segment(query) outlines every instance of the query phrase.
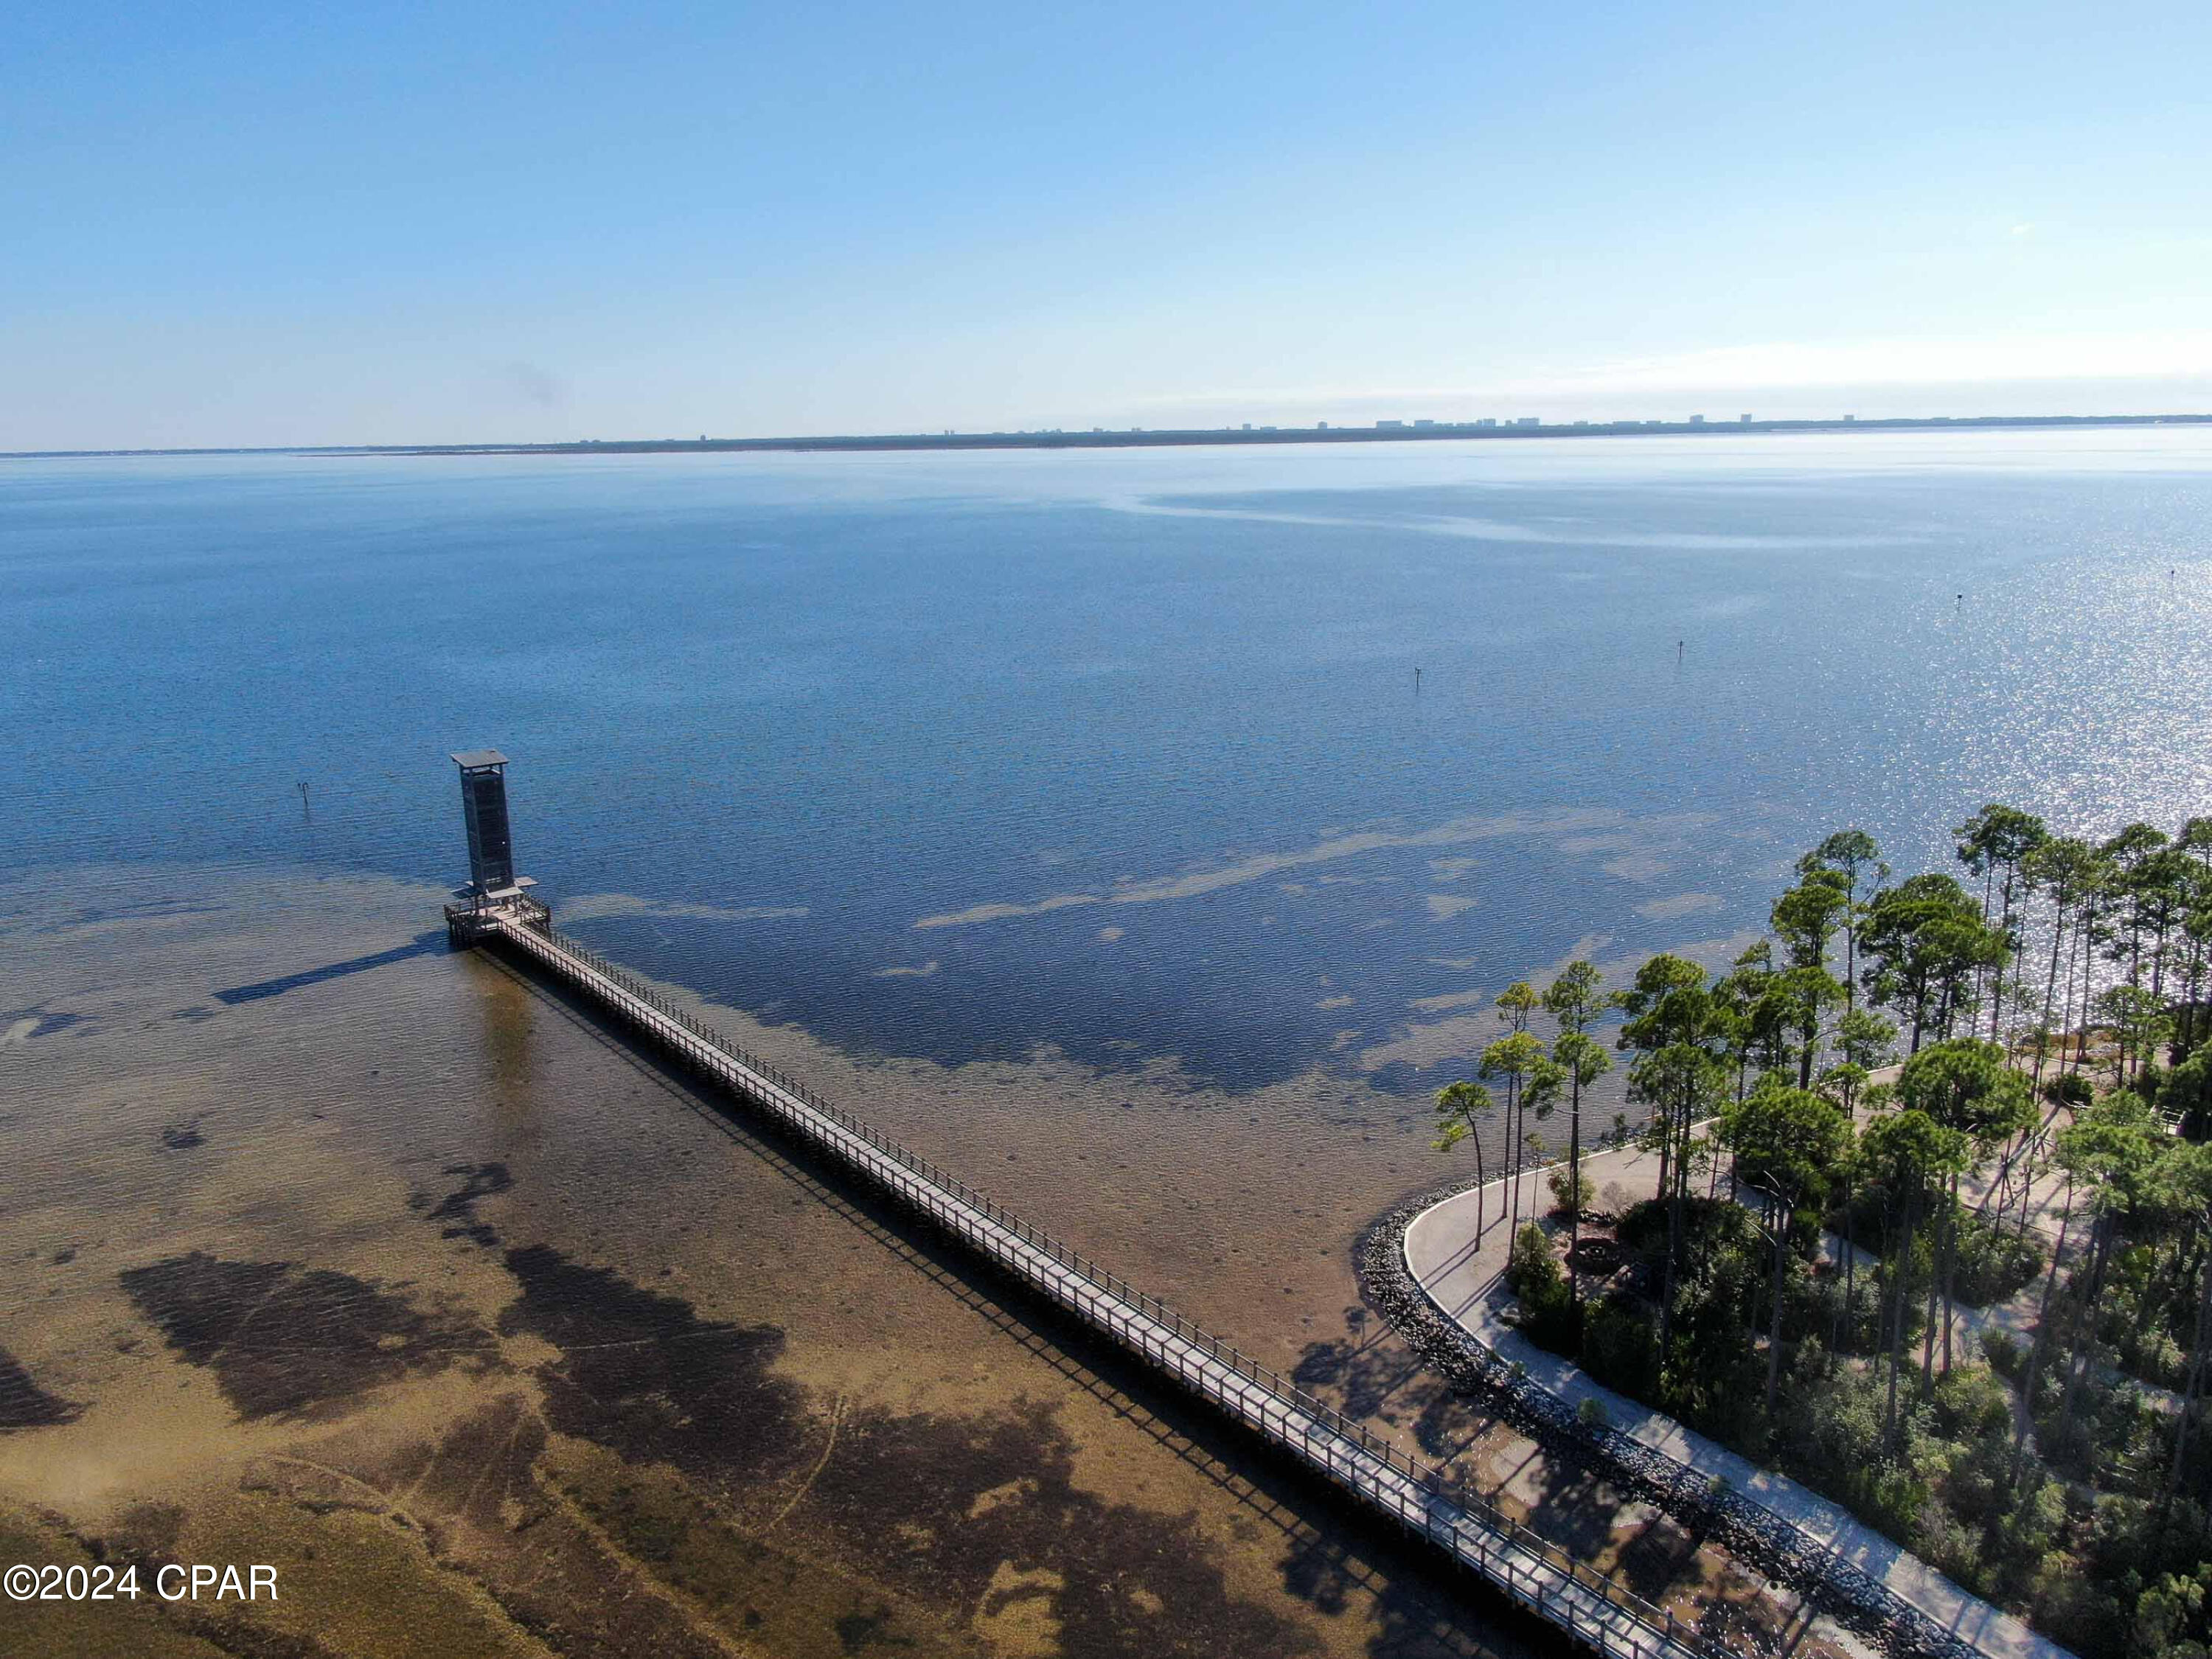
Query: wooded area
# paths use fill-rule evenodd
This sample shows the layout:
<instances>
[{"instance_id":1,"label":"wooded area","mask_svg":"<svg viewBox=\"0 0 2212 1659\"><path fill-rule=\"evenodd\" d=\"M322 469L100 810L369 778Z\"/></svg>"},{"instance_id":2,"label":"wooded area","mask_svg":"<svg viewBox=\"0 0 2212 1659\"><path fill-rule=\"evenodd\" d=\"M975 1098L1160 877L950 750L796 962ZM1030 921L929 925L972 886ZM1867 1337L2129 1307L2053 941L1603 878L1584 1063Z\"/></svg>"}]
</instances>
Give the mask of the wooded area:
<instances>
[{"instance_id":1,"label":"wooded area","mask_svg":"<svg viewBox=\"0 0 2212 1659\"><path fill-rule=\"evenodd\" d=\"M1771 912L1770 933L1717 978L1682 957L1657 955L1613 991L1579 962L1546 990L1516 984L1498 999L1505 1031L1480 1054L1480 1076L1439 1092L1440 1148L1502 1118L1509 1155L1551 1144L1536 1127L1564 1107L1570 1117L1554 1233L1516 1213L1509 1278L1525 1332L1601 1380L1831 1495L1951 1575L2087 1656L2203 1656L2212 1569L2212 1437L2203 1431L2212 1331L2212 1045L2203 990L2212 946L2212 817L2168 833L2139 823L2102 842L2053 835L2039 817L1993 803L1956 830L1960 866L1896 880L1869 836L1844 830L1805 854ZM1583 1169L1583 1091L1612 1061L1591 1029L1617 1013L1630 1101L1649 1113L1639 1130L1618 1118L1600 1139L1636 1139L1658 1160L1655 1196L1602 1212Z\"/></svg>"}]
</instances>

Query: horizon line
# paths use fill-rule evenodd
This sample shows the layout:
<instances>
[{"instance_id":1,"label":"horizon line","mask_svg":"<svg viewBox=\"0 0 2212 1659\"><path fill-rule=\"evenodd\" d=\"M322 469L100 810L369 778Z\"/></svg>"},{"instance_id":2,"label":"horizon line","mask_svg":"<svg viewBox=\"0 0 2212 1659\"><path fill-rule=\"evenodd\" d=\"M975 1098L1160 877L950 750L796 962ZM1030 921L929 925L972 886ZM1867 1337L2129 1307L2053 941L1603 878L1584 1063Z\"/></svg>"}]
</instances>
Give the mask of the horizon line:
<instances>
[{"instance_id":1,"label":"horizon line","mask_svg":"<svg viewBox=\"0 0 2212 1659\"><path fill-rule=\"evenodd\" d=\"M445 455L842 451L867 452L1006 448L1102 448L1316 442L1401 441L1808 432L2212 423L2212 412L2202 413L1875 416L1844 416L1775 419L1686 417L1674 420L1544 421L1540 416L1459 421L1419 419L1376 421L1364 425L1291 425L1246 423L1221 427L1042 428L747 437L648 438L333 444L218 445L0 451L0 460L152 458L229 455Z\"/></svg>"}]
</instances>

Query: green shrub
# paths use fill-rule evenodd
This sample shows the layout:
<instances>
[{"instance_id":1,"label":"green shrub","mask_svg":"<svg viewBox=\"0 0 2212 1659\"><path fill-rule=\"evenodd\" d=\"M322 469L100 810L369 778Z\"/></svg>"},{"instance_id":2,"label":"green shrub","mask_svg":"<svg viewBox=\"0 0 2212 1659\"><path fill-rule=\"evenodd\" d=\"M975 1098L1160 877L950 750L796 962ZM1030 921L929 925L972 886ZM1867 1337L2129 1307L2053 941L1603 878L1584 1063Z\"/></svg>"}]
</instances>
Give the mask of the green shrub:
<instances>
[{"instance_id":1,"label":"green shrub","mask_svg":"<svg viewBox=\"0 0 2212 1659\"><path fill-rule=\"evenodd\" d=\"M1957 1300L1974 1306L1987 1306L2006 1301L2039 1275L2046 1261L2039 1236L2031 1232L2024 1237L2000 1224L1962 1210L1958 1224L1954 1267L1953 1294Z\"/></svg>"},{"instance_id":2,"label":"green shrub","mask_svg":"<svg viewBox=\"0 0 2212 1659\"><path fill-rule=\"evenodd\" d=\"M1620 1392L1649 1401L1656 1394L1658 1378L1658 1352L1654 1317L1643 1304L1626 1295L1611 1297L1588 1310L1581 1346L1582 1364L1593 1376Z\"/></svg>"},{"instance_id":3,"label":"green shrub","mask_svg":"<svg viewBox=\"0 0 2212 1659\"><path fill-rule=\"evenodd\" d=\"M2178 1341L2166 1332L2131 1322L2115 1345L2120 1366L2128 1374L2160 1388L2179 1390L2186 1385L2187 1355Z\"/></svg>"},{"instance_id":4,"label":"green shrub","mask_svg":"<svg viewBox=\"0 0 2212 1659\"><path fill-rule=\"evenodd\" d=\"M2179 1116L2185 1133L2201 1136L2212 1123L2212 1044L2197 1048L2187 1059L2167 1073L2156 1097L2160 1110Z\"/></svg>"},{"instance_id":5,"label":"green shrub","mask_svg":"<svg viewBox=\"0 0 2212 1659\"><path fill-rule=\"evenodd\" d=\"M1993 1435L2003 1437L2012 1425L2011 1395L1985 1366L1962 1365L1938 1376L1935 1389L1936 1427L1945 1438L1965 1440Z\"/></svg>"},{"instance_id":6,"label":"green shrub","mask_svg":"<svg viewBox=\"0 0 2212 1659\"><path fill-rule=\"evenodd\" d=\"M1549 1237L1535 1223L1528 1223L1515 1235L1506 1277L1519 1304L1521 1326L1534 1341L1555 1351L1571 1353L1572 1293L1566 1277L1559 1265Z\"/></svg>"},{"instance_id":7,"label":"green shrub","mask_svg":"<svg viewBox=\"0 0 2212 1659\"><path fill-rule=\"evenodd\" d=\"M2077 1073L2061 1073L2049 1079L2043 1087L2045 1097L2054 1103L2073 1106L2087 1106L2094 1098L2094 1090L2087 1078Z\"/></svg>"},{"instance_id":8,"label":"green shrub","mask_svg":"<svg viewBox=\"0 0 2212 1659\"><path fill-rule=\"evenodd\" d=\"M1927 1481L1913 1470L1895 1463L1883 1463L1874 1468L1867 1505L1862 1512L1893 1537L1910 1539L1914 1534L1915 1523L1926 1509L1931 1494Z\"/></svg>"},{"instance_id":9,"label":"green shrub","mask_svg":"<svg viewBox=\"0 0 2212 1659\"><path fill-rule=\"evenodd\" d=\"M1559 1214L1589 1210L1594 1205L1596 1194L1595 1182L1586 1174L1580 1177L1578 1195L1571 1201L1569 1166L1562 1164L1551 1172L1546 1182L1553 1197L1553 1213Z\"/></svg>"},{"instance_id":10,"label":"green shrub","mask_svg":"<svg viewBox=\"0 0 2212 1659\"><path fill-rule=\"evenodd\" d=\"M1640 1255L1651 1255L1664 1249L1667 1236L1668 1218L1666 1204L1657 1199L1645 1199L1636 1201L1620 1212L1615 1229L1616 1236L1624 1250Z\"/></svg>"},{"instance_id":11,"label":"green shrub","mask_svg":"<svg viewBox=\"0 0 2212 1659\"><path fill-rule=\"evenodd\" d=\"M1682 1203L1683 1264L1692 1277L1702 1276L1708 1265L1727 1249L1753 1248L1758 1237L1751 1212L1733 1200L1691 1197ZM1670 1223L1668 1204L1655 1198L1635 1204L1622 1216L1615 1231L1624 1249L1650 1265L1664 1258ZM1763 1259L1765 1248L1762 1243L1755 1247Z\"/></svg>"},{"instance_id":12,"label":"green shrub","mask_svg":"<svg viewBox=\"0 0 2212 1659\"><path fill-rule=\"evenodd\" d=\"M1978 1531L1967 1526L1939 1499L1931 1498L1923 1504L1910 1534L1912 1547L1923 1559L1959 1583L1971 1584L1979 1580L1981 1565Z\"/></svg>"},{"instance_id":13,"label":"green shrub","mask_svg":"<svg viewBox=\"0 0 2212 1659\"><path fill-rule=\"evenodd\" d=\"M1540 1298L1550 1286L1565 1282L1548 1235L1536 1223L1524 1223L1514 1236L1509 1257L1507 1279L1510 1288L1524 1303L1534 1296Z\"/></svg>"},{"instance_id":14,"label":"green shrub","mask_svg":"<svg viewBox=\"0 0 2212 1659\"><path fill-rule=\"evenodd\" d=\"M2001 1219L1992 1219L1962 1206L1957 1210L1952 1287L1954 1298L1973 1307L2003 1302L2034 1279L2046 1265L2045 1246L2040 1235L2032 1231L2023 1237ZM1856 1193L1848 1218L1840 1206L1825 1218L1829 1230L1841 1234L1848 1219L1856 1245L1883 1259L1885 1277L1891 1270L1892 1243L1887 1227L1898 1218L1878 1187L1866 1187ZM1934 1269L1944 1229L1943 1212L1938 1206L1922 1217L1915 1228L1910 1272L1911 1295L1924 1296L1928 1275Z\"/></svg>"}]
</instances>

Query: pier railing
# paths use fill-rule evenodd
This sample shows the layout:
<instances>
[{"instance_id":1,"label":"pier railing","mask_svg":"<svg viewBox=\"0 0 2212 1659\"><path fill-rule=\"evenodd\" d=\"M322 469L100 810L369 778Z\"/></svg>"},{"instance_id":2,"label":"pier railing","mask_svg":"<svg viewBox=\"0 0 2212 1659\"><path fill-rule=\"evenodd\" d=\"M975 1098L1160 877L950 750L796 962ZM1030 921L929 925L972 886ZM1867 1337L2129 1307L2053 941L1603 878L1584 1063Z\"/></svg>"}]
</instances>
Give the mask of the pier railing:
<instances>
[{"instance_id":1,"label":"pier railing","mask_svg":"<svg viewBox=\"0 0 2212 1659\"><path fill-rule=\"evenodd\" d=\"M1577 1557L1136 1286L1095 1262L699 1020L690 1010L551 926L549 913L533 902L525 910L474 912L468 932L502 939L568 983L656 1036L668 1048L1084 1320L1466 1565L1587 1646L1618 1659L1706 1659L1728 1652L1694 1626Z\"/></svg>"}]
</instances>

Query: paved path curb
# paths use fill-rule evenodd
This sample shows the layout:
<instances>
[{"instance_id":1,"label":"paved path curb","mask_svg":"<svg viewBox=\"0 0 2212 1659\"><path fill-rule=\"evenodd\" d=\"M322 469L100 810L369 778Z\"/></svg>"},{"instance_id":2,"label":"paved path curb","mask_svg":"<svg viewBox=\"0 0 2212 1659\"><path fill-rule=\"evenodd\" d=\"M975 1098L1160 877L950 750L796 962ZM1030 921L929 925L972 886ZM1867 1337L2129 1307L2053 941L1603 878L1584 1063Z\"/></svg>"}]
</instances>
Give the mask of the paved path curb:
<instances>
[{"instance_id":1,"label":"paved path curb","mask_svg":"<svg viewBox=\"0 0 2212 1659\"><path fill-rule=\"evenodd\" d=\"M1659 1413L1596 1384L1569 1362L1539 1349L1504 1322L1492 1302L1507 1229L1493 1222L1479 1251L1470 1247L1476 1186L1461 1182L1401 1204L1372 1226L1358 1250L1363 1287L1395 1327L1452 1381L1504 1401L1519 1428L1665 1508L1687 1524L1712 1526L1740 1553L1893 1654L1942 1655L1950 1659L2074 1659L2068 1650L1969 1592L1801 1483L1765 1469ZM1577 1415L1583 1400L1597 1399L1613 1427L1584 1423ZM1483 1185L1486 1210L1504 1203L1501 1179ZM1634 1154L1605 1153L1605 1160L1632 1159Z\"/></svg>"}]
</instances>

